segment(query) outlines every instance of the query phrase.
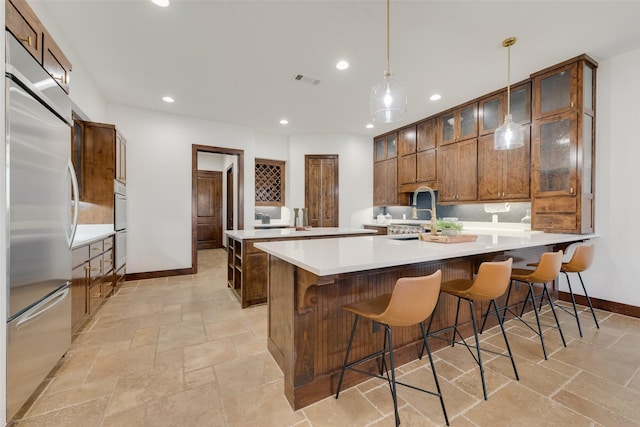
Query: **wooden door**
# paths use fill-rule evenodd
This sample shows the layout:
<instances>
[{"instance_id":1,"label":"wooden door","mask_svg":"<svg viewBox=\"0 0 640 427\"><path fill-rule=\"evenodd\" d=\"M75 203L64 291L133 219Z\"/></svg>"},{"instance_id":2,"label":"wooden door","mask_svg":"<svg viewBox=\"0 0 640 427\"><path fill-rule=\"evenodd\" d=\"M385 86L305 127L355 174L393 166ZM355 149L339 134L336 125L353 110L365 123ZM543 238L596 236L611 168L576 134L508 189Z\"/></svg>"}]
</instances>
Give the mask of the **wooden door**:
<instances>
[{"instance_id":1,"label":"wooden door","mask_svg":"<svg viewBox=\"0 0 640 427\"><path fill-rule=\"evenodd\" d=\"M233 167L229 167L226 172L226 230L234 230L234 179Z\"/></svg>"},{"instance_id":2,"label":"wooden door","mask_svg":"<svg viewBox=\"0 0 640 427\"><path fill-rule=\"evenodd\" d=\"M198 249L209 249L222 247L221 201L222 173L214 171L197 171L197 245Z\"/></svg>"},{"instance_id":3,"label":"wooden door","mask_svg":"<svg viewBox=\"0 0 640 427\"><path fill-rule=\"evenodd\" d=\"M308 215L309 225L313 227L338 227L339 223L339 215L338 168L338 155L305 155L305 206L308 211Z\"/></svg>"}]
</instances>

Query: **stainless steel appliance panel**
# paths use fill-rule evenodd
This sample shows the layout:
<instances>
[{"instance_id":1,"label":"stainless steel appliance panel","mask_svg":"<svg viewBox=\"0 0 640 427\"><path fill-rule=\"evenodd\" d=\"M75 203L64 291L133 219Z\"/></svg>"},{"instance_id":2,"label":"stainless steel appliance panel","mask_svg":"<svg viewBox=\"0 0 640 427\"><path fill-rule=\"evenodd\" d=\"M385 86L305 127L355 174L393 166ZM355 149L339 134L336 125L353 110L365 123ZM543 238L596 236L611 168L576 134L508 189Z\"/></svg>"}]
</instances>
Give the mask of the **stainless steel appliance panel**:
<instances>
[{"instance_id":1,"label":"stainless steel appliance panel","mask_svg":"<svg viewBox=\"0 0 640 427\"><path fill-rule=\"evenodd\" d=\"M126 262L126 230L122 230L120 231L116 231L115 236L115 271L119 270Z\"/></svg>"},{"instance_id":2,"label":"stainless steel appliance panel","mask_svg":"<svg viewBox=\"0 0 640 427\"><path fill-rule=\"evenodd\" d=\"M7 137L9 165L9 202L10 252L9 269L10 273L9 320L39 300L45 297L71 279L71 264L69 240L72 233L71 216L71 185L68 172L68 163L70 155L70 127L52 113L20 85L8 77L6 85L8 99L7 112Z\"/></svg>"},{"instance_id":3,"label":"stainless steel appliance panel","mask_svg":"<svg viewBox=\"0 0 640 427\"><path fill-rule=\"evenodd\" d=\"M71 342L70 326L71 322L71 306L70 289L67 285L8 323L7 370L7 420L11 419L38 386L45 378L52 368L68 349Z\"/></svg>"}]
</instances>

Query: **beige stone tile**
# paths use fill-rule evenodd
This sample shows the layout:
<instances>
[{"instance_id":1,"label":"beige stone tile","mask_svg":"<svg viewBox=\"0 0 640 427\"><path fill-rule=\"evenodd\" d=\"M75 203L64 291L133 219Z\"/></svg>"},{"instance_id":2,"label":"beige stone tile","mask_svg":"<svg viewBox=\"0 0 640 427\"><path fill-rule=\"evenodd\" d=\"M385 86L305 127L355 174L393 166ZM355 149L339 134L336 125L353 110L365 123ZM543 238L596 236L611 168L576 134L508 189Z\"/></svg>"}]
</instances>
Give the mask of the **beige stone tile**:
<instances>
[{"instance_id":1,"label":"beige stone tile","mask_svg":"<svg viewBox=\"0 0 640 427\"><path fill-rule=\"evenodd\" d=\"M139 328L136 332L130 344L131 348L148 345L154 345L158 342L159 328L160 327L156 326L155 327Z\"/></svg>"},{"instance_id":2,"label":"beige stone tile","mask_svg":"<svg viewBox=\"0 0 640 427\"><path fill-rule=\"evenodd\" d=\"M248 333L253 333L247 321L243 318L237 318L235 319L228 320L212 323L206 323L205 328L208 340L210 341ZM261 335L266 337L266 330Z\"/></svg>"},{"instance_id":3,"label":"beige stone tile","mask_svg":"<svg viewBox=\"0 0 640 427\"><path fill-rule=\"evenodd\" d=\"M220 400L219 394L214 384L207 384L196 388L173 394L169 394L153 400L147 404L146 419L145 425L158 427L167 426L209 427L213 425L224 425L224 416Z\"/></svg>"},{"instance_id":4,"label":"beige stone tile","mask_svg":"<svg viewBox=\"0 0 640 427\"><path fill-rule=\"evenodd\" d=\"M65 408L106 396L110 396L115 388L117 382L117 378L111 378L101 381L84 384L79 387L54 393L43 394L33 404L26 415L30 417L44 413Z\"/></svg>"},{"instance_id":5,"label":"beige stone tile","mask_svg":"<svg viewBox=\"0 0 640 427\"><path fill-rule=\"evenodd\" d=\"M145 425L146 408L147 404L142 404L126 410L110 415L105 416L102 427L141 427Z\"/></svg>"},{"instance_id":6,"label":"beige stone tile","mask_svg":"<svg viewBox=\"0 0 640 427\"><path fill-rule=\"evenodd\" d=\"M352 388L340 393L339 399L336 399L332 396L304 408L303 410L307 418L314 427L330 427L337 426L346 427L350 426L357 427L367 425L379 419L384 415L374 406L357 390Z\"/></svg>"},{"instance_id":7,"label":"beige stone tile","mask_svg":"<svg viewBox=\"0 0 640 427\"><path fill-rule=\"evenodd\" d=\"M479 368L477 366L476 369L468 372L451 382L470 395L483 400L482 382ZM511 379L515 379L512 369L504 374L501 372L496 370L490 369L485 365L484 373L488 399L501 387L508 383ZM510 360L504 360L509 364L509 368L511 368Z\"/></svg>"},{"instance_id":8,"label":"beige stone tile","mask_svg":"<svg viewBox=\"0 0 640 427\"><path fill-rule=\"evenodd\" d=\"M158 312L154 313L150 313L139 317L139 328L148 328L152 327L177 323L182 320L180 312Z\"/></svg>"},{"instance_id":9,"label":"beige stone tile","mask_svg":"<svg viewBox=\"0 0 640 427\"><path fill-rule=\"evenodd\" d=\"M267 340L266 336L257 337L251 332L246 332L248 333L232 336L231 338L235 345L238 355L254 355L264 351L268 350Z\"/></svg>"},{"instance_id":10,"label":"beige stone tile","mask_svg":"<svg viewBox=\"0 0 640 427\"><path fill-rule=\"evenodd\" d=\"M640 391L640 369L638 369L638 370L633 378L629 381L628 386L629 387L638 391Z\"/></svg>"},{"instance_id":11,"label":"beige stone tile","mask_svg":"<svg viewBox=\"0 0 640 427\"><path fill-rule=\"evenodd\" d=\"M283 385L281 380L261 386L257 387L245 393L223 399L223 403L228 427L237 426L239 427L255 425L266 426L286 426L296 424L304 420L304 414L300 411L294 412L290 406L283 393Z\"/></svg>"},{"instance_id":12,"label":"beige stone tile","mask_svg":"<svg viewBox=\"0 0 640 427\"><path fill-rule=\"evenodd\" d=\"M216 382L216 378L215 373L213 367L209 366L204 368L187 372L184 373L184 377L186 388L195 388L208 383L212 382Z\"/></svg>"},{"instance_id":13,"label":"beige stone tile","mask_svg":"<svg viewBox=\"0 0 640 427\"><path fill-rule=\"evenodd\" d=\"M184 363L184 350L181 348L177 349L160 353L156 353L153 365L154 369L159 369L163 368L170 369L177 367L183 367Z\"/></svg>"},{"instance_id":14,"label":"beige stone tile","mask_svg":"<svg viewBox=\"0 0 640 427\"><path fill-rule=\"evenodd\" d=\"M246 392L256 387L275 381L282 379L283 375L276 363L268 352L264 352L253 356L248 356L240 357L228 362L216 365L214 368L223 397L228 397Z\"/></svg>"},{"instance_id":15,"label":"beige stone tile","mask_svg":"<svg viewBox=\"0 0 640 427\"><path fill-rule=\"evenodd\" d=\"M158 352L163 352L171 350L180 349L190 345L199 344L208 340L202 322L198 321L196 322L183 322L167 325L161 325L158 342Z\"/></svg>"},{"instance_id":16,"label":"beige stone tile","mask_svg":"<svg viewBox=\"0 0 640 427\"><path fill-rule=\"evenodd\" d=\"M210 341L200 344L184 348L184 368L187 372L217 365L235 359L237 356L236 348L231 339L227 338L214 341Z\"/></svg>"},{"instance_id":17,"label":"beige stone tile","mask_svg":"<svg viewBox=\"0 0 640 427\"><path fill-rule=\"evenodd\" d=\"M377 387L371 389L365 393L362 394L370 401L373 406L377 408L382 415L388 414L392 414L394 409L392 396L387 382L383 380L378 379L371 382L377 385ZM398 403L399 407L405 405L406 401L400 396L398 396Z\"/></svg>"},{"instance_id":18,"label":"beige stone tile","mask_svg":"<svg viewBox=\"0 0 640 427\"><path fill-rule=\"evenodd\" d=\"M89 426L96 426L101 425L103 417L109 401L109 396L96 399L65 408L44 413L36 416L23 419L19 421L18 426L23 427L66 427Z\"/></svg>"},{"instance_id":19,"label":"beige stone tile","mask_svg":"<svg viewBox=\"0 0 640 427\"><path fill-rule=\"evenodd\" d=\"M564 388L568 392L575 394L585 399L598 404L609 410L632 420L640 420L640 392L616 383L609 379L605 378L586 372L582 372L570 381Z\"/></svg>"},{"instance_id":20,"label":"beige stone tile","mask_svg":"<svg viewBox=\"0 0 640 427\"><path fill-rule=\"evenodd\" d=\"M184 390L184 382L182 368L170 370L166 369L161 369L147 370L141 373L132 373L120 377L117 385L114 391L107 412L109 415L117 413L151 401L166 395L175 393Z\"/></svg>"},{"instance_id":21,"label":"beige stone tile","mask_svg":"<svg viewBox=\"0 0 640 427\"><path fill-rule=\"evenodd\" d=\"M520 384L544 395L551 395L561 388L570 377L567 375L555 370L549 369L547 361L538 363L534 363L526 359L520 359L516 358L516 365L520 380ZM495 359L485 365L491 371L498 371L504 376L515 381L513 368L508 358L501 358L501 360Z\"/></svg>"},{"instance_id":22,"label":"beige stone tile","mask_svg":"<svg viewBox=\"0 0 640 427\"><path fill-rule=\"evenodd\" d=\"M565 390L561 390L553 396L552 399L577 412L584 415L601 424L608 427L627 427L640 426L639 420L632 420L609 410L594 402L587 400L580 396Z\"/></svg>"},{"instance_id":23,"label":"beige stone tile","mask_svg":"<svg viewBox=\"0 0 640 427\"><path fill-rule=\"evenodd\" d=\"M410 405L406 404L399 407L399 413L401 426L406 427L427 427L444 425L444 421L442 424L434 423L427 419L414 408ZM388 427L395 426L395 416L393 410L387 415L371 424L367 425L370 427Z\"/></svg>"},{"instance_id":24,"label":"beige stone tile","mask_svg":"<svg viewBox=\"0 0 640 427\"><path fill-rule=\"evenodd\" d=\"M155 346L143 346L135 348L108 354L97 358L88 376L87 381L96 381L117 376L125 376L129 374L141 372L151 369L155 354Z\"/></svg>"},{"instance_id":25,"label":"beige stone tile","mask_svg":"<svg viewBox=\"0 0 640 427\"><path fill-rule=\"evenodd\" d=\"M122 341L131 340L135 334L137 328L137 324L131 324L121 327L115 326L113 327L87 331L82 333L77 336L74 342L74 346L82 346L84 349L92 346L101 346L108 343L112 343Z\"/></svg>"},{"instance_id":26,"label":"beige stone tile","mask_svg":"<svg viewBox=\"0 0 640 427\"><path fill-rule=\"evenodd\" d=\"M542 426L588 426L593 424L591 420L575 412L564 406L528 389L517 382L511 382L499 390L487 400L465 412L465 417L480 426L529 427L533 425Z\"/></svg>"}]
</instances>

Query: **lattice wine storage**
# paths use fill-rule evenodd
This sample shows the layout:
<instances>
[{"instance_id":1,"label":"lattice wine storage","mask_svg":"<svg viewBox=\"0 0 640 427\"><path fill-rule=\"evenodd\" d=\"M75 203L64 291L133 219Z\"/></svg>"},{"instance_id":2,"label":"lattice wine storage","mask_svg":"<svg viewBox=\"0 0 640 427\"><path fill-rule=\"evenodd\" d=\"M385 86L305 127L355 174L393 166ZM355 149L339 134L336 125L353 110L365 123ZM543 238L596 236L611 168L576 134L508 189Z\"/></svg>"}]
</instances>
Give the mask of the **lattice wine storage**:
<instances>
[{"instance_id":1,"label":"lattice wine storage","mask_svg":"<svg viewBox=\"0 0 640 427\"><path fill-rule=\"evenodd\" d=\"M255 159L255 202L256 206L284 206L284 199L285 189L284 185L285 179L285 172L284 168L285 162L275 160Z\"/></svg>"}]
</instances>

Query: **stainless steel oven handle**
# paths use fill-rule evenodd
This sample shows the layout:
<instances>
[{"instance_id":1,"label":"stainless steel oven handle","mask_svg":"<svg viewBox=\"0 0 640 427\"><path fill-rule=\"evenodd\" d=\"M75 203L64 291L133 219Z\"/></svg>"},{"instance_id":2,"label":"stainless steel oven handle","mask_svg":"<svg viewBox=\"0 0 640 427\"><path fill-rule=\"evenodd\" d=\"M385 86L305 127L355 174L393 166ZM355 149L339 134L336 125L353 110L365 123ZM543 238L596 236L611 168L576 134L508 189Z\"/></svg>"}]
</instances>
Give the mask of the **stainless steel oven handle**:
<instances>
[{"instance_id":1,"label":"stainless steel oven handle","mask_svg":"<svg viewBox=\"0 0 640 427\"><path fill-rule=\"evenodd\" d=\"M32 309L39 309L34 313L30 314L16 323L16 329L20 328L25 324L45 313L49 310L53 308L58 304L62 302L70 292L68 287L62 291L55 294L39 304Z\"/></svg>"},{"instance_id":2,"label":"stainless steel oven handle","mask_svg":"<svg viewBox=\"0 0 640 427\"><path fill-rule=\"evenodd\" d=\"M74 196L74 201L73 199L74 207L73 223L72 225L69 236L67 236L67 241L70 248L72 247L73 242L77 228L78 222L79 200L79 188L75 169L70 158L68 161L68 169L70 173Z\"/></svg>"}]
</instances>

